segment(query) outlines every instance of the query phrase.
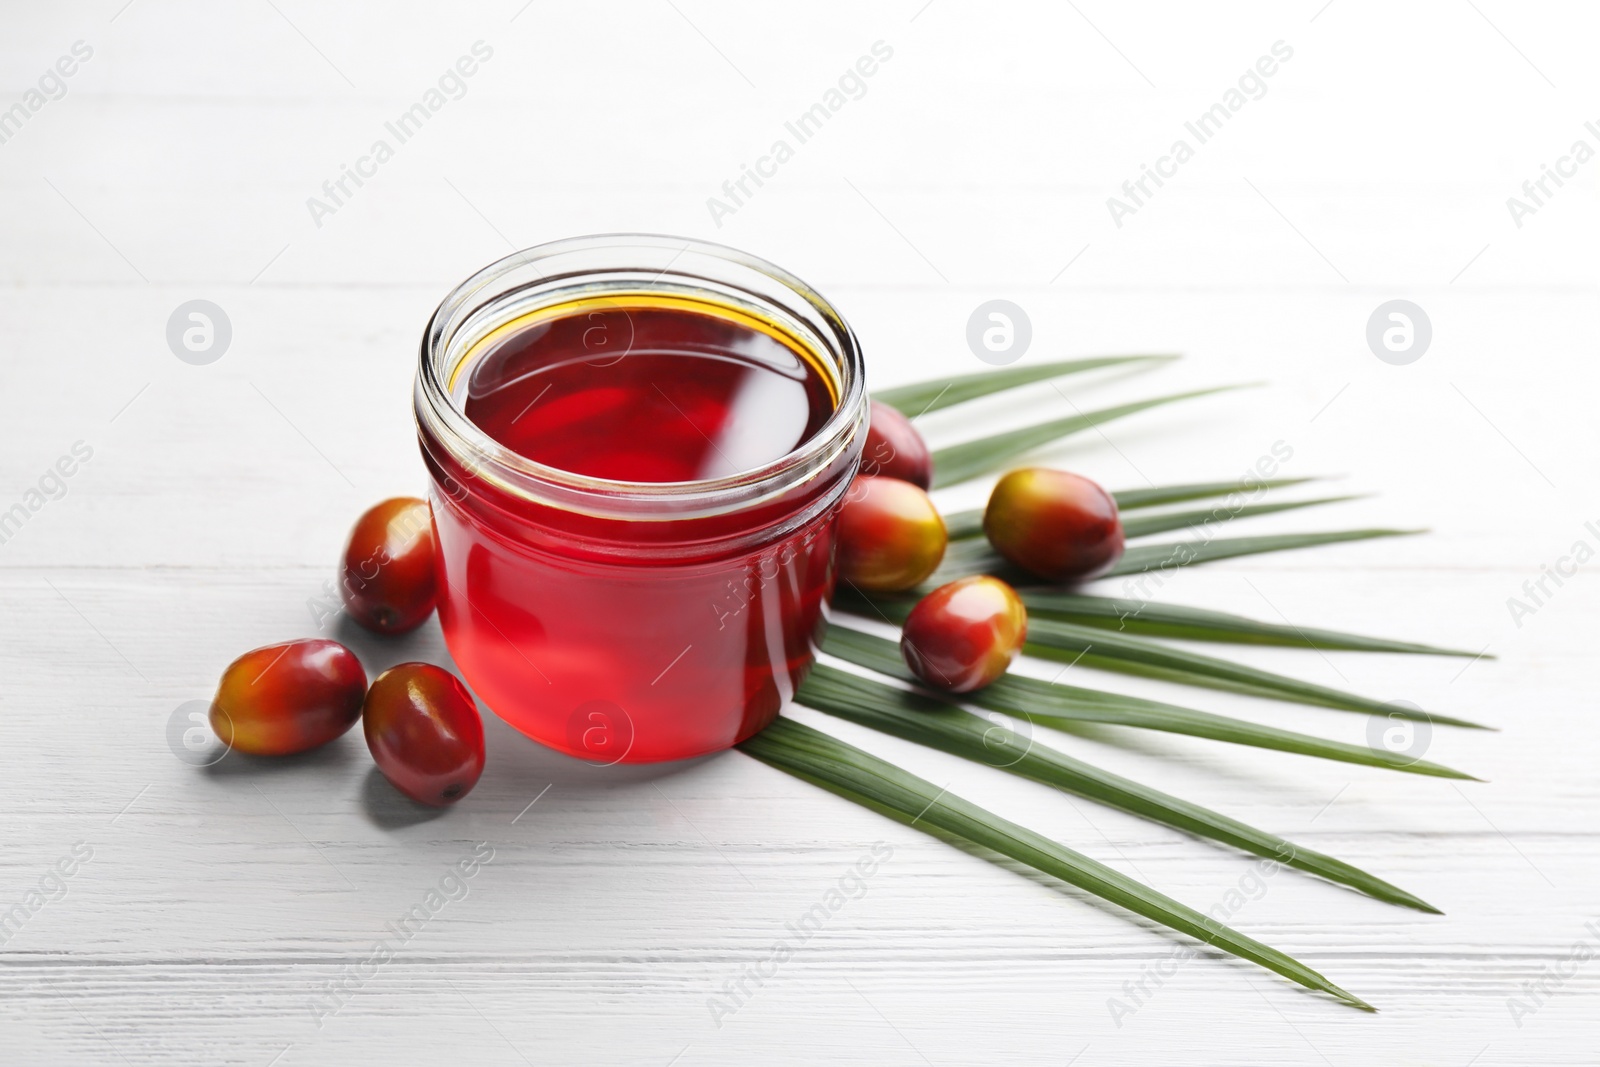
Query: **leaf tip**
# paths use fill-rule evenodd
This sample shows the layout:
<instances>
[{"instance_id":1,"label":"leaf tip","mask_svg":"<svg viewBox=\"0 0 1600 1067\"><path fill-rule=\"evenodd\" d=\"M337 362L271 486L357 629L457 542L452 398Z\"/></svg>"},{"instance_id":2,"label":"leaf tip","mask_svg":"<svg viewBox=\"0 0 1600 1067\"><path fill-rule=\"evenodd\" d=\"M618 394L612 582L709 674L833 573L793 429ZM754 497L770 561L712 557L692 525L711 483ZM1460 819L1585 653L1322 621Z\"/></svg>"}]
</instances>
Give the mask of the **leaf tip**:
<instances>
[{"instance_id":1,"label":"leaf tip","mask_svg":"<svg viewBox=\"0 0 1600 1067\"><path fill-rule=\"evenodd\" d=\"M1428 914L1443 915L1443 911L1417 896L1404 890L1391 886L1393 893L1382 898L1389 902L1421 912Z\"/></svg>"},{"instance_id":2,"label":"leaf tip","mask_svg":"<svg viewBox=\"0 0 1600 1067\"><path fill-rule=\"evenodd\" d=\"M1485 780L1469 773L1448 766L1427 761L1417 761L1406 768L1415 772L1431 776L1456 780L1479 782L1484 782Z\"/></svg>"},{"instance_id":3,"label":"leaf tip","mask_svg":"<svg viewBox=\"0 0 1600 1067\"><path fill-rule=\"evenodd\" d=\"M1370 1003L1332 983L1328 981L1325 988L1331 993L1348 1004L1361 1010L1375 1014L1380 1010Z\"/></svg>"}]
</instances>

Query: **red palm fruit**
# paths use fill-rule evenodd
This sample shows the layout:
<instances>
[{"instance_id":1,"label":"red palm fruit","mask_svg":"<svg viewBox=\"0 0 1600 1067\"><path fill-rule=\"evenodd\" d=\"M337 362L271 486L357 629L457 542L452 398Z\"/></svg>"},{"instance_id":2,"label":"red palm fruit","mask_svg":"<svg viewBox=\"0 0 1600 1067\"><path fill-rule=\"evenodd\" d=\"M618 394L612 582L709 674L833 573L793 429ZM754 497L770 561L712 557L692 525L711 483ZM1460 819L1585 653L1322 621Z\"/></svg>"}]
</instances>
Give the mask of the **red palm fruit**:
<instances>
[{"instance_id":1,"label":"red palm fruit","mask_svg":"<svg viewBox=\"0 0 1600 1067\"><path fill-rule=\"evenodd\" d=\"M916 485L898 479L862 475L854 480L840 509L836 552L840 578L867 591L898 591L911 588L930 576L942 560L948 539L943 521L928 495Z\"/></svg>"},{"instance_id":2,"label":"red palm fruit","mask_svg":"<svg viewBox=\"0 0 1600 1067\"><path fill-rule=\"evenodd\" d=\"M1124 548L1124 533L1114 498L1094 481L1072 473L1043 468L1027 468L1009 472L995 485L984 514L984 531L993 547L1009 561L1037 576L1052 581L1085 580L1106 573L1121 556Z\"/></svg>"},{"instance_id":3,"label":"red palm fruit","mask_svg":"<svg viewBox=\"0 0 1600 1067\"><path fill-rule=\"evenodd\" d=\"M446 807L467 795L476 784L485 765L485 743L482 722L471 693L453 674L430 663L412 662L394 666L374 680L366 698L362 724L368 745L381 772L401 793L422 804Z\"/></svg>"},{"instance_id":4,"label":"red palm fruit","mask_svg":"<svg viewBox=\"0 0 1600 1067\"><path fill-rule=\"evenodd\" d=\"M1025 609L1014 589L996 577L981 575L960 579L935 589L916 604L905 620L900 646L905 661L920 679L935 688L962 694L985 686L1002 676L1019 653L1026 636L1027 622Z\"/></svg>"},{"instance_id":5,"label":"red palm fruit","mask_svg":"<svg viewBox=\"0 0 1600 1067\"><path fill-rule=\"evenodd\" d=\"M861 462L861 474L896 478L926 489L931 485L932 467L931 453L922 437L907 417L894 408L875 400L870 403L869 427Z\"/></svg>"},{"instance_id":6,"label":"red palm fruit","mask_svg":"<svg viewBox=\"0 0 1600 1067\"><path fill-rule=\"evenodd\" d=\"M399 497L386 500L365 511L352 529L342 562L341 596L352 617L368 629L394 635L414 629L427 619L435 605L434 538L429 503L417 498Z\"/></svg>"},{"instance_id":7,"label":"red palm fruit","mask_svg":"<svg viewBox=\"0 0 1600 1067\"><path fill-rule=\"evenodd\" d=\"M226 667L210 709L210 723L219 740L231 748L254 755L287 755L317 747L344 734L360 717L367 677L355 654L335 640L308 639L267 646L245 653Z\"/></svg>"}]
</instances>

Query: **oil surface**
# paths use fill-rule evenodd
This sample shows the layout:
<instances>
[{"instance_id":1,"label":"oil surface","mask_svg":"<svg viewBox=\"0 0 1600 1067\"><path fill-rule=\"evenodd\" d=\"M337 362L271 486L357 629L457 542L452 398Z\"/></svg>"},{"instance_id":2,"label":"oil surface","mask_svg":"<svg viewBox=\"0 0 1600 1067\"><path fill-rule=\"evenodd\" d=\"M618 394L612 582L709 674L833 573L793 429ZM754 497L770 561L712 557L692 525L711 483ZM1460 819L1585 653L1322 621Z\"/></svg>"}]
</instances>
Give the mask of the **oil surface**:
<instances>
[{"instance_id":1,"label":"oil surface","mask_svg":"<svg viewBox=\"0 0 1600 1067\"><path fill-rule=\"evenodd\" d=\"M464 414L497 442L536 462L581 475L620 481L660 483L702 481L763 467L792 451L824 426L836 407L836 386L810 353L775 325L734 309L670 295L641 294L580 300L539 310L494 330L464 360Z\"/></svg>"}]
</instances>

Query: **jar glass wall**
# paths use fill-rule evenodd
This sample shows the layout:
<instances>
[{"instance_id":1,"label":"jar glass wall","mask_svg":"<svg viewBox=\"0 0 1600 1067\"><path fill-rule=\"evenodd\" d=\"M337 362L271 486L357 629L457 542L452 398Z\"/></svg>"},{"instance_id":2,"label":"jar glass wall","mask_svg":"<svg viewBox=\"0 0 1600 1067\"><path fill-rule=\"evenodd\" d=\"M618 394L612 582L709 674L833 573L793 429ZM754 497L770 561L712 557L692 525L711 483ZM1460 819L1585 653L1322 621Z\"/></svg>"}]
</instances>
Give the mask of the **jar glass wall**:
<instances>
[{"instance_id":1,"label":"jar glass wall","mask_svg":"<svg viewBox=\"0 0 1600 1067\"><path fill-rule=\"evenodd\" d=\"M855 337L836 310L800 280L759 259L711 243L649 235L607 235L562 241L517 253L480 271L444 299L425 332L415 396L420 442L430 473L439 558L439 612L448 647L469 683L497 714L541 743L596 762L645 762L684 758L727 748L765 727L805 677L833 583L834 514L860 460L866 407L861 356ZM469 416L472 385L510 338L531 336L573 349L563 357L598 388L638 378L661 357L662 329L676 317L728 325L728 333L790 354L828 403L793 449L745 467L740 448L789 416L757 396L742 414L746 425L711 442L718 467L690 480L630 481L584 472L589 453L561 466L540 462L504 444L511 431L496 423L494 437ZM559 450L571 442L553 430L540 447ZM657 445L646 439L630 443L642 454Z\"/></svg>"}]
</instances>

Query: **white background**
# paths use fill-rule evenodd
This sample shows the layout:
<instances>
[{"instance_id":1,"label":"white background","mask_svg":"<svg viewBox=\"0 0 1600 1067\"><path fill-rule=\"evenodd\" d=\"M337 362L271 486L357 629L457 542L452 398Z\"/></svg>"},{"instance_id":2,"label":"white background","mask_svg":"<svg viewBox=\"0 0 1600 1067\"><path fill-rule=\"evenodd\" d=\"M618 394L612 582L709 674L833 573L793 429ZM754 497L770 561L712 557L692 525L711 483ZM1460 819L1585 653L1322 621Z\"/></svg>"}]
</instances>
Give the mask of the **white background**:
<instances>
[{"instance_id":1,"label":"white background","mask_svg":"<svg viewBox=\"0 0 1600 1067\"><path fill-rule=\"evenodd\" d=\"M1597 548L1594 241L1596 160L1517 227L1505 203L1598 119L1594 13L1585 5L1341 0L1281 4L673 3L314 4L303 1L10 3L3 10L3 106L82 39L94 55L0 150L0 511L81 440L94 456L0 551L0 909L20 900L81 840L94 854L0 951L0 1027L9 1063L522 1063L1577 1064L1599 1060L1600 962L1559 963L1596 950L1596 818L1593 577L1583 570L1517 626L1506 601L1582 538ZM1432 535L1198 567L1167 586L1164 599L1484 650L1481 661L1208 648L1275 670L1496 724L1501 734L1438 730L1428 755L1491 781L1452 783L1178 738L1109 730L1049 743L1369 868L1440 905L1446 917L1411 914L1290 871L1232 919L1384 1009L1368 1017L1228 957L1190 960L1133 1014L1114 1020L1107 1002L1185 943L1063 887L954 849L733 753L683 766L598 770L540 749L491 717L489 771L457 810L420 820L373 771L359 734L280 765L185 766L167 747L167 720L246 648L313 632L309 613L356 513L381 497L424 488L409 409L414 352L426 314L458 279L512 249L583 232L675 232L729 242L795 270L841 306L864 340L874 385L982 369L963 341L967 315L984 299L1015 300L1033 319L1031 360L1117 352L1184 351L1174 368L1067 382L1083 407L1225 381L1268 385L1119 422L1056 453L1114 488L1235 477L1281 441L1294 450L1284 474L1342 474L1361 502L1249 522L1248 531L1429 525ZM796 713L1204 909L1224 899L1253 861L1057 792L802 712ZM1294 56L1155 198L1117 228L1104 204L1281 39ZM868 888L720 1027L706 1005L878 840L894 849ZM894 55L766 187L717 227L705 204L880 39ZM317 226L306 204L479 39L494 56L358 194ZM495 851L470 888L318 1027L310 1000L481 840ZM1082 671L1074 679L1361 742L1365 717ZM1409 367L1380 363L1363 339L1368 315L1393 297L1417 301L1433 321L1432 348ZM208 367L180 363L164 339L168 315L197 297L218 303L233 323L231 348ZM448 661L434 624L388 644L340 627L373 669L410 657ZM925 420L936 444L1019 417L1015 403ZM1047 388L1025 401L1028 415L1066 413Z\"/></svg>"}]
</instances>

